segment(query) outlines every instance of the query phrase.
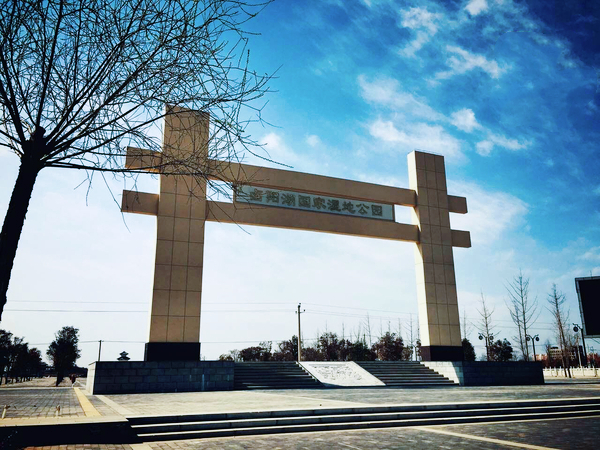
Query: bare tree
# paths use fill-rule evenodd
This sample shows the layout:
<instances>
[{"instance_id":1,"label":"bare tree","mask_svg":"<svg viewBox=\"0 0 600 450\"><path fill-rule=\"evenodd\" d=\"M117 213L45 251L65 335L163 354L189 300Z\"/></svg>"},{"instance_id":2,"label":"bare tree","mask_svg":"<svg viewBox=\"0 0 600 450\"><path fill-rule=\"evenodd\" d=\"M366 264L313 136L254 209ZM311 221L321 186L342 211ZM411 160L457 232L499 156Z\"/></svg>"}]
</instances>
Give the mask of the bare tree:
<instances>
[{"instance_id":1,"label":"bare tree","mask_svg":"<svg viewBox=\"0 0 600 450\"><path fill-rule=\"evenodd\" d=\"M481 294L481 309L477 309L480 316L480 321L477 327L480 333L480 339L485 340L486 350L486 357L489 362L490 359L490 347L493 343L495 327L493 325L492 318L495 308L491 308L487 305L485 297L482 291Z\"/></svg>"},{"instance_id":2,"label":"bare tree","mask_svg":"<svg viewBox=\"0 0 600 450\"><path fill-rule=\"evenodd\" d=\"M571 347L570 339L570 335L567 331L566 327L568 326L569 316L569 310L565 311L564 305L566 301L566 299L563 293L557 290L556 285L553 283L552 288L547 300L550 306L548 308L554 319L555 331L556 331L560 357L565 376L571 378L570 363L570 351Z\"/></svg>"},{"instance_id":3,"label":"bare tree","mask_svg":"<svg viewBox=\"0 0 600 450\"><path fill-rule=\"evenodd\" d=\"M411 360L416 359L417 354L416 353L416 349L419 333L417 328L416 330L413 324L413 318L411 313L410 317L408 329L408 343L407 348L411 351L406 353L410 356L406 359ZM418 327L418 322L417 325Z\"/></svg>"},{"instance_id":4,"label":"bare tree","mask_svg":"<svg viewBox=\"0 0 600 450\"><path fill-rule=\"evenodd\" d=\"M368 313L367 313L365 321L365 330L367 334L369 341L369 349L372 345L372 333L370 321L370 317Z\"/></svg>"},{"instance_id":5,"label":"bare tree","mask_svg":"<svg viewBox=\"0 0 600 450\"><path fill-rule=\"evenodd\" d=\"M471 340L469 338L469 337L472 331L473 327L470 321L468 321L466 309L463 309L462 320L463 318L463 323L461 329L462 327L463 339Z\"/></svg>"},{"instance_id":6,"label":"bare tree","mask_svg":"<svg viewBox=\"0 0 600 450\"><path fill-rule=\"evenodd\" d=\"M520 349L524 360L529 361L529 350L527 338L530 329L539 316L537 297L532 300L529 297L529 278L524 278L521 270L519 274L513 278L513 280L507 283L506 288L509 298L507 304L511 317L517 327L518 335L514 338L518 340Z\"/></svg>"},{"instance_id":7,"label":"bare tree","mask_svg":"<svg viewBox=\"0 0 600 450\"><path fill-rule=\"evenodd\" d=\"M0 236L0 316L7 299L6 294L20 236L36 178L41 170L48 167L83 169L90 183L95 172L104 177L107 172L132 176L147 169L125 169L123 163L127 146L159 151L162 143L153 131L164 117L177 111L177 107L200 111L209 116L212 128L208 151L208 159L239 160L244 152L256 149L245 128L253 120L260 120L260 106L254 102L267 92L269 76L258 75L248 69L247 33L241 27L264 7L264 3L255 4L242 0L182 0L166 1L144 0L3 0L0 4L0 144L20 158L20 167ZM204 149L189 156L185 160L163 157L159 165L150 167L164 174L189 175L203 180L209 178L209 166Z\"/></svg>"},{"instance_id":8,"label":"bare tree","mask_svg":"<svg viewBox=\"0 0 600 450\"><path fill-rule=\"evenodd\" d=\"M546 366L549 367L553 367L553 359L551 355L552 353L551 348L552 350L552 346L548 338L544 343L544 347L546 354Z\"/></svg>"}]
</instances>

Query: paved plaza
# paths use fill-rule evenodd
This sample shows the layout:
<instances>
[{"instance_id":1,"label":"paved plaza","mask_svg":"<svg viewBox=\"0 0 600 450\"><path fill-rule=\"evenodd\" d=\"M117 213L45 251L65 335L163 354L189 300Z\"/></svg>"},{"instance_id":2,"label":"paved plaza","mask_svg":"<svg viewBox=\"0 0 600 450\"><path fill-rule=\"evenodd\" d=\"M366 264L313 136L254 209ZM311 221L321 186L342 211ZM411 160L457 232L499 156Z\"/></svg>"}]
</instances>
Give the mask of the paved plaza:
<instances>
[{"instance_id":1,"label":"paved plaza","mask_svg":"<svg viewBox=\"0 0 600 450\"><path fill-rule=\"evenodd\" d=\"M321 389L177 393L157 394L89 395L82 387L82 383L76 383L75 387L47 387L23 383L18 387L7 387L0 389L0 405L9 405L2 425L48 422L59 423L75 421L129 417L134 416L273 410L307 409L443 403L494 402L521 400L593 398L600 397L600 382L592 379L581 380L554 380L543 386L489 387ZM470 424L280 434L274 435L170 441L138 444L90 445L72 445L56 447L39 447L45 450L56 449L148 450L195 449L378 449L505 449L514 448L541 449L600 449L598 433L600 426L600 416L536 420L514 422L495 422ZM56 415L57 405L61 407L59 416Z\"/></svg>"}]
</instances>

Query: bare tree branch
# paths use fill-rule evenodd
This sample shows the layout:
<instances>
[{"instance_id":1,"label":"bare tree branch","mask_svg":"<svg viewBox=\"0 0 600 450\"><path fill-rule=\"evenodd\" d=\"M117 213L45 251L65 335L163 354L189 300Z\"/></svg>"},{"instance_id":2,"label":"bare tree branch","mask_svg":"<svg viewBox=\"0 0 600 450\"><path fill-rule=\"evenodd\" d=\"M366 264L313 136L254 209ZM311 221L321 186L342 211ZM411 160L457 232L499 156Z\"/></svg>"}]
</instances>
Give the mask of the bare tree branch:
<instances>
[{"instance_id":1,"label":"bare tree branch","mask_svg":"<svg viewBox=\"0 0 600 450\"><path fill-rule=\"evenodd\" d=\"M123 168L127 147L142 148L157 152L165 150L160 172L187 175L212 186L220 174L211 172L210 160L243 161L247 153L258 155L260 146L246 131L249 124L262 121L259 99L269 92L270 75L259 75L249 67L248 34L241 27L268 5L268 0L0 0L0 146L10 148L22 161L0 236L0 317L4 306L14 259L35 181L43 167L85 169L90 184L95 171L134 179L143 171ZM176 112L177 108L200 111L210 117L210 137L207 149L195 149L189 156L173 158L157 133L164 118ZM229 181L230 188L237 183Z\"/></svg>"}]
</instances>

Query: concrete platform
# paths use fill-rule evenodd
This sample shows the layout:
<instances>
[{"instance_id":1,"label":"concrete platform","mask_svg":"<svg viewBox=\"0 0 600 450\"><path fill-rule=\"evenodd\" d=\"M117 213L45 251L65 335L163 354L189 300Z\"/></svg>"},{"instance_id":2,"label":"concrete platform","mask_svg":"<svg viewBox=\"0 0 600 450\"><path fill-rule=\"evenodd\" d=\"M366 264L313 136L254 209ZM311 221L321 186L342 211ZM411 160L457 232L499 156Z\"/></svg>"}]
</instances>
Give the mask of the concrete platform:
<instances>
[{"instance_id":1,"label":"concrete platform","mask_svg":"<svg viewBox=\"0 0 600 450\"><path fill-rule=\"evenodd\" d=\"M79 401L81 406L71 405L72 414L54 418L42 418L33 406L48 398L47 406L56 400L56 388L33 388L20 404L21 415L0 421L0 433L12 435L41 436L45 439L22 442L26 445L45 445L75 443L97 444L101 442L109 442L113 445L130 445L131 436L123 427L121 435L114 430L127 423L127 417L154 416L184 416L192 414L231 414L276 411L316 411L337 409L359 414L370 409L385 407L390 411L422 409L438 408L445 404L458 408L467 404L503 403L509 405L521 401L538 401L562 399L568 402L572 399L581 403L600 397L600 382L596 379L580 379L537 386L489 387L419 388L376 388L244 391L147 394L92 395L82 390L83 400L74 393L65 397L65 389L60 390L61 395L71 403ZM15 397L11 390L1 389L0 394L0 403L9 404ZM271 443L286 439L279 437L272 437ZM47 417L56 405L47 407ZM212 448L205 443L197 448ZM364 430L365 436L374 432ZM251 448L269 448L267 444L263 447L246 447ZM31 415L27 417L24 411L29 411ZM391 431L381 432L388 436ZM286 438L290 443L294 438ZM534 415L531 419L540 419ZM109 424L116 428L111 430Z\"/></svg>"}]
</instances>

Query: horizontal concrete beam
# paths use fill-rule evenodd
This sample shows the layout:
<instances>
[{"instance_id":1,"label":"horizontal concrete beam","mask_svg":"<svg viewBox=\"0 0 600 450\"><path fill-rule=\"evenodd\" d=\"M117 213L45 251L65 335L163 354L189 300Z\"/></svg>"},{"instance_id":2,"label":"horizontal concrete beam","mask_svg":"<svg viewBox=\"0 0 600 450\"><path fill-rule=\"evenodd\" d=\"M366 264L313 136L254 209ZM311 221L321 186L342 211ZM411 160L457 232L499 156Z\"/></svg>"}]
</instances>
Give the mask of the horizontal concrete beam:
<instances>
[{"instance_id":1,"label":"horizontal concrete beam","mask_svg":"<svg viewBox=\"0 0 600 450\"><path fill-rule=\"evenodd\" d=\"M467 202L465 197L460 197L456 196L448 195L448 207L449 211L454 213L465 214L468 212L467 207Z\"/></svg>"},{"instance_id":2,"label":"horizontal concrete beam","mask_svg":"<svg viewBox=\"0 0 600 450\"><path fill-rule=\"evenodd\" d=\"M275 189L298 191L329 196L406 206L416 207L416 194L414 190L331 177L304 173L287 170L269 168L215 160L211 160L208 178L235 184L244 184ZM126 159L126 168L151 172L160 172L164 169L161 153L132 147L128 147ZM465 214L467 211L466 198L448 195L449 212ZM178 174L183 173L177 170Z\"/></svg>"},{"instance_id":3,"label":"horizontal concrete beam","mask_svg":"<svg viewBox=\"0 0 600 450\"><path fill-rule=\"evenodd\" d=\"M137 148L135 147L127 147L125 166L127 169L131 169L150 172L159 172L162 164L162 154L159 152L155 152L151 150Z\"/></svg>"},{"instance_id":4,"label":"horizontal concrete beam","mask_svg":"<svg viewBox=\"0 0 600 450\"><path fill-rule=\"evenodd\" d=\"M452 246L455 247L470 248L471 246L470 232L461 230L451 230Z\"/></svg>"},{"instance_id":5,"label":"horizontal concrete beam","mask_svg":"<svg viewBox=\"0 0 600 450\"><path fill-rule=\"evenodd\" d=\"M250 185L275 189L298 191L328 196L407 206L416 206L416 194L413 190L324 176L279 169L268 168L256 166L212 160L210 177L214 179L233 183Z\"/></svg>"},{"instance_id":6,"label":"horizontal concrete beam","mask_svg":"<svg viewBox=\"0 0 600 450\"><path fill-rule=\"evenodd\" d=\"M253 206L237 207L231 203L207 201L207 215L206 220L210 221L282 228L315 231L357 236L414 242L419 242L419 231L417 226L404 224L388 221L369 219L306 211L292 210L281 208Z\"/></svg>"},{"instance_id":7,"label":"horizontal concrete beam","mask_svg":"<svg viewBox=\"0 0 600 450\"><path fill-rule=\"evenodd\" d=\"M157 215L158 211L159 195L134 191L123 190L123 194L121 207L121 211L124 212L153 215Z\"/></svg>"}]
</instances>

